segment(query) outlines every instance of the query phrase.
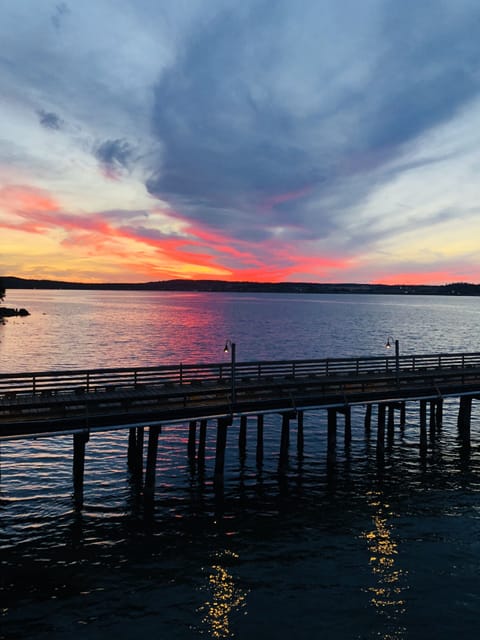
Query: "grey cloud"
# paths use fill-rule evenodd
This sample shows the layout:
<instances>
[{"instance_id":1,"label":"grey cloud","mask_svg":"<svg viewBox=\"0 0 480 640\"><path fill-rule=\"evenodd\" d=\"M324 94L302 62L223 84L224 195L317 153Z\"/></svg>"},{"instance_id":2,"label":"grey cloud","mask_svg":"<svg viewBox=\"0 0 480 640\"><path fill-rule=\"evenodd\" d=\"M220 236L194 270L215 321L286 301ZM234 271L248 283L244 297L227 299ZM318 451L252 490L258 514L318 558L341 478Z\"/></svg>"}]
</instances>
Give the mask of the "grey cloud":
<instances>
[{"instance_id":1,"label":"grey cloud","mask_svg":"<svg viewBox=\"0 0 480 640\"><path fill-rule=\"evenodd\" d=\"M364 247L370 244L380 243L387 236L399 236L405 233L411 232L414 227L416 234L424 234L428 237L435 226L458 219L458 212L452 209L442 209L426 214L416 214L414 207L395 202L393 208L395 215L388 214L388 208L384 214L389 218L388 230L380 219L373 219L369 220L365 227L359 229L350 235L345 234L343 240L343 248L348 251L360 246Z\"/></svg>"},{"instance_id":2,"label":"grey cloud","mask_svg":"<svg viewBox=\"0 0 480 640\"><path fill-rule=\"evenodd\" d=\"M147 182L148 191L176 202L201 204L201 219L217 220L219 226L238 227L238 234L252 232L252 224L236 224L236 216L220 216L218 210L233 209L253 212L261 206L264 199L274 194L300 190L322 179L324 161L313 158L296 138L295 129L299 126L287 106L273 100L267 91L257 91L257 81L251 81L250 74L257 75L255 68L263 63L255 58L258 54L267 63L270 56L276 53L269 47L255 47L255 55L249 51L251 43L264 40L266 27L259 26L256 14L238 17L223 13L192 41L183 58L165 74L156 91L154 130L164 145L165 153L161 171ZM189 212L195 216L194 208Z\"/></svg>"},{"instance_id":3,"label":"grey cloud","mask_svg":"<svg viewBox=\"0 0 480 640\"><path fill-rule=\"evenodd\" d=\"M121 139L115 139L105 141L96 147L94 151L95 156L99 161L104 170L113 176L117 176L125 170L129 170L134 159L134 150L130 144L125 140Z\"/></svg>"},{"instance_id":4,"label":"grey cloud","mask_svg":"<svg viewBox=\"0 0 480 640\"><path fill-rule=\"evenodd\" d=\"M101 216L107 220L117 223L122 223L129 222L140 219L145 219L149 217L149 213L144 210L122 210L117 209L113 210L107 210L101 212Z\"/></svg>"},{"instance_id":5,"label":"grey cloud","mask_svg":"<svg viewBox=\"0 0 480 640\"><path fill-rule=\"evenodd\" d=\"M414 219L414 225L416 232L421 233L423 229L430 230L436 225L454 220L458 217L458 213L451 209L442 209L426 214L416 215L413 207L399 204L403 211L404 215L397 218L390 226L389 233L396 234L411 231L412 227L412 216Z\"/></svg>"},{"instance_id":6,"label":"grey cloud","mask_svg":"<svg viewBox=\"0 0 480 640\"><path fill-rule=\"evenodd\" d=\"M477 32L480 6L460 3L453 10L448 3L365 2L363 17L359 14L349 19L346 9L336 32L318 34L326 4L305 3L309 10L302 15L288 2L269 3L255 2L222 13L191 37L171 68L161 77L154 93L153 132L165 147L161 166L147 182L148 191L182 205L189 215L245 238L249 233L261 237L263 227L285 223L307 225L312 238L334 233L340 219L352 204L360 202L378 183L379 176L388 179L389 175L378 170L402 150L403 145L449 118L479 92L477 68L480 61ZM262 204L267 198L309 188L309 197L286 199L266 213ZM354 50L348 43L360 22L377 25ZM327 57L332 46L338 54L338 61ZM343 83L340 77L350 69L351 78ZM345 6L354 12L356 4L347 2ZM340 14L326 17L340 20Z\"/></svg>"},{"instance_id":7,"label":"grey cloud","mask_svg":"<svg viewBox=\"0 0 480 640\"><path fill-rule=\"evenodd\" d=\"M468 14L450 12L448 4L428 1L423 3L399 3L391 0L385 16L383 36L387 46L371 83L366 88L373 97L373 126L369 127L367 144L373 148L400 145L449 118L462 106L479 92L480 49L478 45L478 28L480 24L480 7L473 11L470 5Z\"/></svg>"},{"instance_id":8,"label":"grey cloud","mask_svg":"<svg viewBox=\"0 0 480 640\"><path fill-rule=\"evenodd\" d=\"M155 241L170 240L173 234L171 232L165 233L160 230L156 229L148 228L141 225L124 225L120 227L123 231L131 233L132 236L149 241Z\"/></svg>"},{"instance_id":9,"label":"grey cloud","mask_svg":"<svg viewBox=\"0 0 480 640\"><path fill-rule=\"evenodd\" d=\"M37 113L41 125L48 129L56 130L60 130L64 123L62 119L56 113L52 112L47 112L43 110L39 110Z\"/></svg>"}]
</instances>

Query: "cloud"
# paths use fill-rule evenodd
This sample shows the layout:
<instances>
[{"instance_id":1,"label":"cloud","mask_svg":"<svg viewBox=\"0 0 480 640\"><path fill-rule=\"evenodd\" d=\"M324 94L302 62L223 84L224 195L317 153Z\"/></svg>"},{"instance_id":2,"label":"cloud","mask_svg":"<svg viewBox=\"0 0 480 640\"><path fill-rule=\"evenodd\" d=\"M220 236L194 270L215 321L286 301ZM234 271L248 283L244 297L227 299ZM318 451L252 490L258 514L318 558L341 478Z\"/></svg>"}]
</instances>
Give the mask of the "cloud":
<instances>
[{"instance_id":1,"label":"cloud","mask_svg":"<svg viewBox=\"0 0 480 640\"><path fill-rule=\"evenodd\" d=\"M390 182L392 165L417 138L452 118L479 93L480 54L477 33L480 8L468 1L454 6L446 2L402 3L391 1L361 3L304 3L301 11L291 2L252 2L229 6L192 34L170 68L163 73L155 89L152 129L163 146L162 162L146 183L149 192L171 202L191 219L212 228L228 230L234 239L271 239L279 227L305 231L312 240L330 237L343 246L340 231L347 216L379 186L379 181Z\"/></svg>"},{"instance_id":2,"label":"cloud","mask_svg":"<svg viewBox=\"0 0 480 640\"><path fill-rule=\"evenodd\" d=\"M56 130L60 130L64 124L62 119L56 113L52 112L47 112L43 110L38 110L37 113L41 125L48 129Z\"/></svg>"},{"instance_id":3,"label":"cloud","mask_svg":"<svg viewBox=\"0 0 480 640\"><path fill-rule=\"evenodd\" d=\"M31 213L35 215L59 210L59 204L47 191L26 185L12 185L0 188L0 201L5 212L10 212L28 216Z\"/></svg>"},{"instance_id":4,"label":"cloud","mask_svg":"<svg viewBox=\"0 0 480 640\"><path fill-rule=\"evenodd\" d=\"M95 156L99 161L104 173L109 177L114 179L120 177L120 175L131 168L134 157L134 151L130 144L125 139L115 139L111 140L107 140L97 146L94 152Z\"/></svg>"},{"instance_id":5,"label":"cloud","mask_svg":"<svg viewBox=\"0 0 480 640\"><path fill-rule=\"evenodd\" d=\"M68 5L64 2L63 2L56 5L54 14L51 19L55 29L60 30L62 24L66 17L70 12Z\"/></svg>"}]
</instances>

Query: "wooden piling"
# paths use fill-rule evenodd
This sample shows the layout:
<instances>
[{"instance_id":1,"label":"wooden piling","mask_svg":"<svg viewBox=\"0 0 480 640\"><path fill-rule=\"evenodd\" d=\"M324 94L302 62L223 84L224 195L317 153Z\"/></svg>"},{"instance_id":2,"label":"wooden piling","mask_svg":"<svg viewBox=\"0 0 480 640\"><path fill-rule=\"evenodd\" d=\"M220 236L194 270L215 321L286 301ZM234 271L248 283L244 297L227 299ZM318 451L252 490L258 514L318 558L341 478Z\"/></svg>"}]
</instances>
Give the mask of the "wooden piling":
<instances>
[{"instance_id":1,"label":"wooden piling","mask_svg":"<svg viewBox=\"0 0 480 640\"><path fill-rule=\"evenodd\" d=\"M197 458L199 465L204 466L205 462L206 437L207 425L207 420L204 419L200 421L199 441L198 446Z\"/></svg>"},{"instance_id":2,"label":"wooden piling","mask_svg":"<svg viewBox=\"0 0 480 640\"><path fill-rule=\"evenodd\" d=\"M371 404L367 404L366 407L364 421L364 426L365 432L369 434L370 432L371 426L372 406Z\"/></svg>"},{"instance_id":3,"label":"wooden piling","mask_svg":"<svg viewBox=\"0 0 480 640\"><path fill-rule=\"evenodd\" d=\"M472 396L462 396L460 399L457 423L458 431L463 445L470 446L471 409L472 409Z\"/></svg>"},{"instance_id":4,"label":"wooden piling","mask_svg":"<svg viewBox=\"0 0 480 640\"><path fill-rule=\"evenodd\" d=\"M257 437L256 456L256 460L258 466L263 462L263 450L264 428L264 415L260 413L257 417Z\"/></svg>"},{"instance_id":5,"label":"wooden piling","mask_svg":"<svg viewBox=\"0 0 480 640\"><path fill-rule=\"evenodd\" d=\"M426 430L427 417L427 401L422 399L419 406L420 408L420 416L419 414L420 422L420 426L422 430Z\"/></svg>"},{"instance_id":6,"label":"wooden piling","mask_svg":"<svg viewBox=\"0 0 480 640\"><path fill-rule=\"evenodd\" d=\"M344 436L344 441L346 448L350 445L352 437L351 424L351 406L346 406L343 411L345 417Z\"/></svg>"},{"instance_id":7,"label":"wooden piling","mask_svg":"<svg viewBox=\"0 0 480 640\"><path fill-rule=\"evenodd\" d=\"M136 427L136 442L135 461L134 470L140 481L143 474L143 460L144 438L144 427Z\"/></svg>"},{"instance_id":8,"label":"wooden piling","mask_svg":"<svg viewBox=\"0 0 480 640\"><path fill-rule=\"evenodd\" d=\"M280 449L280 465L283 466L285 465L288 459L289 438L289 434L290 416L288 413L283 413L282 416L281 444Z\"/></svg>"},{"instance_id":9,"label":"wooden piling","mask_svg":"<svg viewBox=\"0 0 480 640\"><path fill-rule=\"evenodd\" d=\"M429 434L431 439L434 439L435 435L436 427L436 400L431 400L429 403Z\"/></svg>"},{"instance_id":10,"label":"wooden piling","mask_svg":"<svg viewBox=\"0 0 480 640\"><path fill-rule=\"evenodd\" d=\"M133 469L135 465L136 455L136 428L130 428L129 431L128 448L127 459L129 469Z\"/></svg>"},{"instance_id":11,"label":"wooden piling","mask_svg":"<svg viewBox=\"0 0 480 640\"><path fill-rule=\"evenodd\" d=\"M438 432L441 429L443 421L443 398L439 398L438 400L437 398L436 415L436 426Z\"/></svg>"},{"instance_id":12,"label":"wooden piling","mask_svg":"<svg viewBox=\"0 0 480 640\"><path fill-rule=\"evenodd\" d=\"M297 414L297 452L300 457L303 457L304 449L304 411L298 411Z\"/></svg>"},{"instance_id":13,"label":"wooden piling","mask_svg":"<svg viewBox=\"0 0 480 640\"><path fill-rule=\"evenodd\" d=\"M420 450L423 455L426 451L427 445L426 429L427 423L427 400L422 399L420 402Z\"/></svg>"},{"instance_id":14,"label":"wooden piling","mask_svg":"<svg viewBox=\"0 0 480 640\"><path fill-rule=\"evenodd\" d=\"M197 423L194 419L189 422L189 431L187 451L189 460L192 461L195 459L196 439L196 427Z\"/></svg>"},{"instance_id":15,"label":"wooden piling","mask_svg":"<svg viewBox=\"0 0 480 640\"><path fill-rule=\"evenodd\" d=\"M73 433L73 475L74 497L75 506L79 508L83 506L84 488L84 473L85 451L85 446L89 439L89 433L86 432Z\"/></svg>"},{"instance_id":16,"label":"wooden piling","mask_svg":"<svg viewBox=\"0 0 480 640\"><path fill-rule=\"evenodd\" d=\"M385 426L386 408L385 404L379 404L378 407L377 435L377 441L376 445L377 455L383 455L384 451L385 441Z\"/></svg>"},{"instance_id":17,"label":"wooden piling","mask_svg":"<svg viewBox=\"0 0 480 640\"><path fill-rule=\"evenodd\" d=\"M231 425L231 419L225 417L217 418L217 436L216 447L215 470L215 482L223 481L224 467L226 443L227 443L227 428L230 423Z\"/></svg>"},{"instance_id":18,"label":"wooden piling","mask_svg":"<svg viewBox=\"0 0 480 640\"><path fill-rule=\"evenodd\" d=\"M161 431L161 425L154 425L149 427L149 433L147 455L145 478L144 495L146 501L153 501L155 486L156 464L157 460L158 442L159 435Z\"/></svg>"},{"instance_id":19,"label":"wooden piling","mask_svg":"<svg viewBox=\"0 0 480 640\"><path fill-rule=\"evenodd\" d=\"M240 419L239 440L239 449L241 457L245 457L246 453L247 428L247 416L242 415Z\"/></svg>"},{"instance_id":20,"label":"wooden piling","mask_svg":"<svg viewBox=\"0 0 480 640\"><path fill-rule=\"evenodd\" d=\"M406 423L406 403L407 402L404 401L400 402L400 416L399 421L400 427L404 427Z\"/></svg>"},{"instance_id":21,"label":"wooden piling","mask_svg":"<svg viewBox=\"0 0 480 640\"><path fill-rule=\"evenodd\" d=\"M335 408L329 408L327 412L327 453L328 457L334 456L336 451L336 438L337 416L337 412Z\"/></svg>"},{"instance_id":22,"label":"wooden piling","mask_svg":"<svg viewBox=\"0 0 480 640\"><path fill-rule=\"evenodd\" d=\"M387 442L389 447L392 447L394 440L395 411L396 405L395 403L389 403L387 406L388 413L387 422Z\"/></svg>"}]
</instances>

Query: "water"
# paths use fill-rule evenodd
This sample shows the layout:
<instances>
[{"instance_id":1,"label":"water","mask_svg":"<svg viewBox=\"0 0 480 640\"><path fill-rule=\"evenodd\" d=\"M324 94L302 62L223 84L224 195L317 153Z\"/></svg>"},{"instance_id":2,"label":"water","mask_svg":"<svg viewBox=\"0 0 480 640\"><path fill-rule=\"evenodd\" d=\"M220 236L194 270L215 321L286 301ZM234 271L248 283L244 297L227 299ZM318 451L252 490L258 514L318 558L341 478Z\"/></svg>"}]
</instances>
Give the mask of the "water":
<instances>
[{"instance_id":1,"label":"water","mask_svg":"<svg viewBox=\"0 0 480 640\"><path fill-rule=\"evenodd\" d=\"M214 427L210 426L204 475L188 466L185 428L165 425L160 438L154 512L145 511L139 484L128 474L126 433L93 434L87 446L84 509L76 512L72 503L71 436L1 443L0 528L0 639L64 639L197 638L398 639L467 637L476 633L480 608L480 527L478 417L474 408L472 449L465 451L456 437L457 402L445 402L444 425L421 457L418 444L418 406L408 404L406 425L386 448L383 466L377 463L374 428L369 440L363 432L363 406L353 410L353 440L346 448L340 434L335 465L327 466L324 411L305 414L305 457L296 454L294 421L287 473L278 474L280 418L273 416L265 422L265 459L261 469L255 464L255 421L249 421L247 455L242 461L236 445L238 423L230 427L223 494L213 487ZM0 325L0 371L9 371L229 361L222 349L226 338L236 341L238 360L384 355L386 335L399 339L401 353L478 351L479 298L335 296L49 291L7 291L7 306L27 307L33 315Z\"/></svg>"}]
</instances>

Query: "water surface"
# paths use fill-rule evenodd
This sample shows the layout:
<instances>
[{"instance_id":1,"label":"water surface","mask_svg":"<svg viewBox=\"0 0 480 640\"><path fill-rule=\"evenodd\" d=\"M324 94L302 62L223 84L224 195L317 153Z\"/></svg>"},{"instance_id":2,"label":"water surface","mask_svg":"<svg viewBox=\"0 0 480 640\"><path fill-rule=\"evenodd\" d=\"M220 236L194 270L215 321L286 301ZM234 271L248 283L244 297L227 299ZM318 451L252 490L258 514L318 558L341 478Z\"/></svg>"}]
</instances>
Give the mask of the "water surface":
<instances>
[{"instance_id":1,"label":"water surface","mask_svg":"<svg viewBox=\"0 0 480 640\"><path fill-rule=\"evenodd\" d=\"M150 637L167 638L357 639L364 638L447 638L476 634L480 602L480 532L478 408L474 407L471 450L462 447L456 432L457 402L446 401L443 428L429 438L426 455L419 454L417 406L407 406L407 423L387 445L382 465L376 457L375 428L367 438L363 427L364 407L353 410L353 440L346 448L340 431L335 465L327 465L324 411L305 414L305 456L297 456L293 421L288 469L278 473L280 418L276 415L265 421L265 462L258 468L255 457L255 420L249 420L247 454L243 460L237 447L238 423L229 428L224 489L219 492L212 483L215 440L214 424L210 425L205 472L188 465L185 427L164 425L158 451L156 496L153 512L144 509L141 485L128 473L126 433L93 434L87 446L84 509L76 511L72 502L71 437L1 442L0 529L0 582L2 610L0 638L86 639ZM238 360L313 358L383 354L387 335L399 339L401 353L480 351L476 338L480 315L480 299L470 298L367 296L41 291L7 291L6 304L30 309L31 317L11 319L0 327L0 371L15 371L224 361L224 339L235 340Z\"/></svg>"}]
</instances>

